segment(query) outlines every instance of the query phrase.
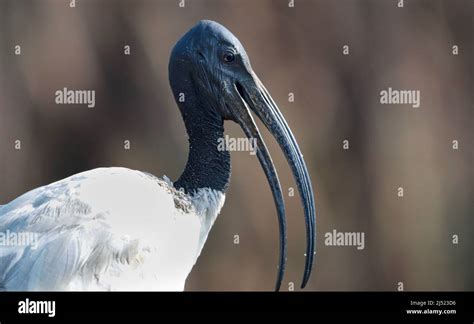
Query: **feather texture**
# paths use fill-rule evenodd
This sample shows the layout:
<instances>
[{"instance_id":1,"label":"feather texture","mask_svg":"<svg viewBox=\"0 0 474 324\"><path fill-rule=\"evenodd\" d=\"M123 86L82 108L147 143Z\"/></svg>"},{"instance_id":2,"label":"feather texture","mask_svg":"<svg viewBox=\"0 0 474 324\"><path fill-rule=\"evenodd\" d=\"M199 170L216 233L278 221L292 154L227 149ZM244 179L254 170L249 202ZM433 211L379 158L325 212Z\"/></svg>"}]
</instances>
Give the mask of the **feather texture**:
<instances>
[{"instance_id":1,"label":"feather texture","mask_svg":"<svg viewBox=\"0 0 474 324\"><path fill-rule=\"evenodd\" d=\"M215 220L223 205L225 197L222 192L206 188L199 189L192 195L187 195L174 189L170 180L157 178L149 174L124 168L101 168L85 172L29 192L0 207L0 233L28 234L36 240L31 245L0 245L0 289L9 290L183 290L185 281L200 253Z\"/></svg>"}]
</instances>

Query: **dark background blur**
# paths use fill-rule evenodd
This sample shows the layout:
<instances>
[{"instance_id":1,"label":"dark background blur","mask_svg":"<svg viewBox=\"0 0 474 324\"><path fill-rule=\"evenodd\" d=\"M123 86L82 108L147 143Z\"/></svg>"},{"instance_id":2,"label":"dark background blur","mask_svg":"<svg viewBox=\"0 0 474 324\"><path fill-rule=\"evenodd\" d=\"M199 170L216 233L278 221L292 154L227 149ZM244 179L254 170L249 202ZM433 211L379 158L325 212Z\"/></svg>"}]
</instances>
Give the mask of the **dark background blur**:
<instances>
[{"instance_id":1,"label":"dark background blur","mask_svg":"<svg viewBox=\"0 0 474 324\"><path fill-rule=\"evenodd\" d=\"M224 24L240 39L249 54L254 69L271 93L296 136L309 168L316 196L318 236L316 265L308 290L397 290L397 282L403 282L405 290L474 290L473 116L473 58L474 2L470 0L405 0L405 8L397 8L397 0L363 0L296 0L294 8L289 8L287 1L187 0L185 8L180 8L177 1L101 1L77 0L73 9L66 0L18 1L0 0L0 204L6 203L27 191L82 171L103 166L123 166L177 179L186 161L188 146L183 123L169 87L167 67L170 50L179 37L201 19L212 19ZM278 253L278 237L275 207L264 175L256 158L245 152L233 152L233 173L224 208L186 285L186 290L270 290L274 286ZM289 229L288 269L283 289L292 281L299 287L304 265L305 238L303 212L297 195L286 198ZM54 104L54 91L64 88L96 90L96 108ZM381 105L379 92L388 88L421 90L421 108L415 109L408 105ZM324 233L333 231L364 231L366 238L365 249L324 246ZM282 182L284 194L295 185L289 168L276 143L264 132ZM226 132L233 136L244 136L236 125L226 123ZM342 56L342 45L350 45L350 56ZM22 56L14 56L14 45L21 45ZM343 150L341 142L346 139L350 141L350 150ZM124 45L131 45L131 56L123 55ZM13 148L17 138L23 143L20 152ZM452 55L452 45L459 45L459 56ZM124 140L131 140L131 151L124 150ZM397 187L404 187L404 198L397 197ZM452 140L459 140L459 150L452 150ZM459 234L459 245L453 245L451 237ZM288 102L288 92L295 93L295 102ZM240 245L234 245L234 235L240 235Z\"/></svg>"}]
</instances>

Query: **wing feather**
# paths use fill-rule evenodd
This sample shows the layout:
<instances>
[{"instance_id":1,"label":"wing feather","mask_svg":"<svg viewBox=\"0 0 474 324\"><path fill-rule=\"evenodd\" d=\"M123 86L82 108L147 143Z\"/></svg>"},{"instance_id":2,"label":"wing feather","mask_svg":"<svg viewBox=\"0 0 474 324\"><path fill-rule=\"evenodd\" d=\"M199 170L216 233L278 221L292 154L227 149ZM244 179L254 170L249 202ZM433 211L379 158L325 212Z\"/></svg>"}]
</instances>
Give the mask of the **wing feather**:
<instances>
[{"instance_id":1,"label":"wing feather","mask_svg":"<svg viewBox=\"0 0 474 324\"><path fill-rule=\"evenodd\" d=\"M142 235L142 240L132 238L127 232L141 233L146 224L132 225L117 222L117 212L101 203L109 201L109 205L119 205L118 209L128 212L127 216L133 216L134 212L131 206L137 206L135 212L144 219L149 220L150 215L144 215L156 212L157 208L155 199L165 199L170 208L174 208L173 197L165 187L166 183L141 172L120 168L110 168L92 170L34 190L23 195L6 205L0 206L0 233L31 235L33 243L25 246L0 246L0 289L9 290L64 290L103 289L113 289L108 282L101 280L106 274L119 275L123 270L123 266L137 267L152 244L150 234ZM124 205L131 195L131 191L138 191L144 196L136 201Z\"/></svg>"}]
</instances>

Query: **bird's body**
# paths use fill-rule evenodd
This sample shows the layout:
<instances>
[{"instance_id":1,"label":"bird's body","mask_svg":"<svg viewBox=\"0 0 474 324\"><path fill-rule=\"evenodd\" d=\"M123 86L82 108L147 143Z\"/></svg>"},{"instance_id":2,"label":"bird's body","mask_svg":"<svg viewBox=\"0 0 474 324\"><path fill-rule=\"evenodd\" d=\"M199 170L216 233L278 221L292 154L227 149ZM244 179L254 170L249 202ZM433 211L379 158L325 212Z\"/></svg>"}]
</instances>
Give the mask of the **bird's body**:
<instances>
[{"instance_id":1,"label":"bird's body","mask_svg":"<svg viewBox=\"0 0 474 324\"><path fill-rule=\"evenodd\" d=\"M192 196L177 191L167 179L163 180L143 172L122 168L100 168L81 173L49 185L32 190L0 208L0 233L16 233L32 239L29 245L7 246L0 248L0 290L155 290L183 290L185 281L200 253L212 225L224 202L224 193L209 189L202 189Z\"/></svg>"},{"instance_id":2,"label":"bird's body","mask_svg":"<svg viewBox=\"0 0 474 324\"><path fill-rule=\"evenodd\" d=\"M276 290L280 288L283 277L286 259L286 219L282 191L272 160L250 111L258 117L278 142L294 174L304 209L307 239L305 268L302 287L306 285L310 277L314 257L315 213L313 193L308 171L294 136L269 93L253 71L248 57L241 43L230 31L216 22L203 20L187 32L177 43L171 52L169 66L170 85L184 121L189 141L189 153L186 165L180 177L174 182L159 179L146 173L120 168L105 168L88 171L27 193L0 208L0 233L30 233L36 236L35 248L30 245L9 246L0 243L0 290L183 290L186 279L198 257L214 222L224 203L224 194L229 185L231 170L230 153L217 144L224 136L224 120L230 120L239 124L247 137L256 143L256 154L268 180L276 206L279 224L280 252Z\"/></svg>"}]
</instances>

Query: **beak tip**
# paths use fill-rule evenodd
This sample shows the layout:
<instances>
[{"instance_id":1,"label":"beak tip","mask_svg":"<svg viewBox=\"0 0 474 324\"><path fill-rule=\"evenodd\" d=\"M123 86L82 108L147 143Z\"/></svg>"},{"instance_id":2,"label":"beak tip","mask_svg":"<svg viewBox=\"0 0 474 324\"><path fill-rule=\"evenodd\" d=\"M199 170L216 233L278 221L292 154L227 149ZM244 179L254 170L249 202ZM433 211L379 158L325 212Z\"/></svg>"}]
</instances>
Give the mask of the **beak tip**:
<instances>
[{"instance_id":1,"label":"beak tip","mask_svg":"<svg viewBox=\"0 0 474 324\"><path fill-rule=\"evenodd\" d=\"M300 288L303 289L305 288L308 282L308 279L307 278L303 278Z\"/></svg>"}]
</instances>

